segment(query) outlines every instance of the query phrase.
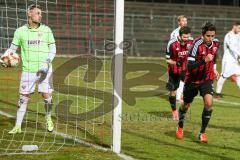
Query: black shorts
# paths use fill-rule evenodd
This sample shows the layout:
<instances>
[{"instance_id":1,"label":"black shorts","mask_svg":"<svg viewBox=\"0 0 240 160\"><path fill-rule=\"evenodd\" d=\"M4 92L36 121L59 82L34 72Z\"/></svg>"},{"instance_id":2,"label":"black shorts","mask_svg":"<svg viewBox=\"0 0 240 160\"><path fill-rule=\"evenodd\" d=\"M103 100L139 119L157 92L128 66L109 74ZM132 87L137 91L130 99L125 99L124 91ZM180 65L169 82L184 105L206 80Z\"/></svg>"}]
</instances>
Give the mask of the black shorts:
<instances>
[{"instance_id":1,"label":"black shorts","mask_svg":"<svg viewBox=\"0 0 240 160\"><path fill-rule=\"evenodd\" d=\"M187 103L191 103L196 95L198 94L198 90L199 91L201 96L203 97L207 94L209 94L213 95L213 81L209 80L210 81L205 81L204 83L198 84L190 83L192 84L186 84L185 82L183 93L184 102Z\"/></svg>"},{"instance_id":2,"label":"black shorts","mask_svg":"<svg viewBox=\"0 0 240 160\"><path fill-rule=\"evenodd\" d=\"M169 77L168 81L166 85L166 87L169 91L173 91L177 90L177 89L179 86L180 80L184 81L185 76L185 72L180 74L169 73Z\"/></svg>"}]
</instances>

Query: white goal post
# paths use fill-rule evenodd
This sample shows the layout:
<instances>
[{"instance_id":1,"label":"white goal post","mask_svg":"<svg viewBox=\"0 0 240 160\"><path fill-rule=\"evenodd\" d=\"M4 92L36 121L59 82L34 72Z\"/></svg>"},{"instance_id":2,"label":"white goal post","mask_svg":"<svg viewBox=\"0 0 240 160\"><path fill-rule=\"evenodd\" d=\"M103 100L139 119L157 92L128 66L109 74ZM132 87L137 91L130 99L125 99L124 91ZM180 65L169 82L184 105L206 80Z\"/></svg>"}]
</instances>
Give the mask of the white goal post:
<instances>
[{"instance_id":1,"label":"white goal post","mask_svg":"<svg viewBox=\"0 0 240 160\"><path fill-rule=\"evenodd\" d=\"M119 45L122 41L123 43L124 27L124 0L116 0L115 3L115 43L118 47L115 48L115 52L114 61L115 61L114 66L114 81L113 79L114 87L114 94L116 98L114 98L113 106L115 107L113 110L113 118L112 123L113 121L112 128L113 131L112 134L113 139L112 144L113 142L112 147L113 152L118 153L122 152L121 151L121 126L122 118L121 120L122 114L122 79L123 59L123 50Z\"/></svg>"}]
</instances>

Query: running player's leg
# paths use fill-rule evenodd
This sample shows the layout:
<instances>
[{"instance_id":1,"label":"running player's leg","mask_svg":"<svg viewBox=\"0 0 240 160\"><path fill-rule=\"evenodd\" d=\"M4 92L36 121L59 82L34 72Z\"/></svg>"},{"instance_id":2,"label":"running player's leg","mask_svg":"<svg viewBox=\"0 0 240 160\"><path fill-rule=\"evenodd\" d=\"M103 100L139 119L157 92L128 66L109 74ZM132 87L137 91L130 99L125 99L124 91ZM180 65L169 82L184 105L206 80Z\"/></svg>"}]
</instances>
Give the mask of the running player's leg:
<instances>
[{"instance_id":1,"label":"running player's leg","mask_svg":"<svg viewBox=\"0 0 240 160\"><path fill-rule=\"evenodd\" d=\"M181 79L179 86L177 90L176 96L176 100L179 102L180 102L184 101L182 100L183 92L184 83Z\"/></svg>"},{"instance_id":2,"label":"running player's leg","mask_svg":"<svg viewBox=\"0 0 240 160\"><path fill-rule=\"evenodd\" d=\"M217 80L216 93L216 98L222 98L222 94L221 94L224 83L229 76L232 76L228 74L230 74L230 69L227 67L232 67L228 65L230 64L225 61L222 61L222 72L220 77L218 81Z\"/></svg>"},{"instance_id":3,"label":"running player's leg","mask_svg":"<svg viewBox=\"0 0 240 160\"><path fill-rule=\"evenodd\" d=\"M217 82L216 93L216 98L222 98L222 94L221 94L224 83L225 82L227 78L222 75L221 75Z\"/></svg>"},{"instance_id":4,"label":"running player's leg","mask_svg":"<svg viewBox=\"0 0 240 160\"><path fill-rule=\"evenodd\" d=\"M184 86L185 74L187 73L183 72L180 74L179 73L180 78L180 82L179 86L177 90L176 96L176 100L181 103L183 103L183 90Z\"/></svg>"},{"instance_id":5,"label":"running player's leg","mask_svg":"<svg viewBox=\"0 0 240 160\"><path fill-rule=\"evenodd\" d=\"M240 64L237 64L235 69L236 73L235 72L236 78L236 82L239 89L240 89Z\"/></svg>"},{"instance_id":6,"label":"running player's leg","mask_svg":"<svg viewBox=\"0 0 240 160\"><path fill-rule=\"evenodd\" d=\"M239 88L240 90L240 75L238 75L236 81L237 85Z\"/></svg>"},{"instance_id":7,"label":"running player's leg","mask_svg":"<svg viewBox=\"0 0 240 160\"><path fill-rule=\"evenodd\" d=\"M206 129L211 118L212 112L213 96L213 92L212 81L206 81L201 85L200 92L201 96L202 96L204 101L204 105L202 115L202 122L201 129L199 135L199 140L203 142L207 142L207 138L205 132Z\"/></svg>"},{"instance_id":8,"label":"running player's leg","mask_svg":"<svg viewBox=\"0 0 240 160\"><path fill-rule=\"evenodd\" d=\"M176 74L171 73L170 75L169 73L169 79L167 84L166 87L170 92L169 95L169 101L171 108L172 112L172 116L173 120L178 120L178 113L176 107L176 91L179 86L180 78L179 80L179 76L180 75Z\"/></svg>"},{"instance_id":9,"label":"running player's leg","mask_svg":"<svg viewBox=\"0 0 240 160\"><path fill-rule=\"evenodd\" d=\"M184 85L183 96L183 100L184 102L179 109L179 118L178 127L176 132L176 136L178 139L182 139L183 137L183 129L184 125L185 115L187 113L188 109L194 98L198 93L198 86L193 84L186 84Z\"/></svg>"}]
</instances>

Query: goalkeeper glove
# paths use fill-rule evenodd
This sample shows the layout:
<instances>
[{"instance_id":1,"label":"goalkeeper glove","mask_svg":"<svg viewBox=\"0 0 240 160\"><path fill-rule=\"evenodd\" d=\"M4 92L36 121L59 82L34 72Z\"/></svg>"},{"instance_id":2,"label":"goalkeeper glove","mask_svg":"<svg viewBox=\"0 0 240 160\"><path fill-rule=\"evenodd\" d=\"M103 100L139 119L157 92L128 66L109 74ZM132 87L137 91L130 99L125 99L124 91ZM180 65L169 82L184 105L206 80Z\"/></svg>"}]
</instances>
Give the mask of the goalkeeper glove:
<instances>
[{"instance_id":1,"label":"goalkeeper glove","mask_svg":"<svg viewBox=\"0 0 240 160\"><path fill-rule=\"evenodd\" d=\"M0 59L0 64L2 67L7 67L8 66L7 63L5 62L2 59ZM2 58L2 57L1 57Z\"/></svg>"},{"instance_id":2,"label":"goalkeeper glove","mask_svg":"<svg viewBox=\"0 0 240 160\"><path fill-rule=\"evenodd\" d=\"M51 64L47 61L48 62L44 62L41 66L40 68L37 72L38 82L40 82L40 83L46 78L50 65Z\"/></svg>"},{"instance_id":3,"label":"goalkeeper glove","mask_svg":"<svg viewBox=\"0 0 240 160\"><path fill-rule=\"evenodd\" d=\"M0 63L2 67L7 67L8 66L6 62L2 60L5 58L4 57L10 56L9 55L8 51L7 53L6 51L0 58Z\"/></svg>"}]
</instances>

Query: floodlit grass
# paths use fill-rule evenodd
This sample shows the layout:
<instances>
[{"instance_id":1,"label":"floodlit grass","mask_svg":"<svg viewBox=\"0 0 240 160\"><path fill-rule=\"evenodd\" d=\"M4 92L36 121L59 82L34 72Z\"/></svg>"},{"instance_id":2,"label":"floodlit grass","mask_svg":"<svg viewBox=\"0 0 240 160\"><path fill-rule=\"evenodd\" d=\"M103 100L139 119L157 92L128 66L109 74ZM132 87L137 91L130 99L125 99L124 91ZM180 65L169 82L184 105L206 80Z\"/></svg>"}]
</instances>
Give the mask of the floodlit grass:
<instances>
[{"instance_id":1,"label":"floodlit grass","mask_svg":"<svg viewBox=\"0 0 240 160\"><path fill-rule=\"evenodd\" d=\"M211 120L207 129L207 133L209 141L207 144L202 144L197 141L197 135L199 131L201 123L201 115L203 106L201 97L196 97L192 105L191 110L187 115L184 131L184 140L177 140L175 136L176 122L172 121L165 84L162 80L166 80L166 75L161 73L166 72L163 66L166 66L164 62L158 59L152 60L145 59L139 60L130 59L125 65L126 77L123 82L123 112L122 117L123 121L122 126L122 152L137 159L162 160L177 159L240 159L240 95L240 91L234 83L228 80L226 82L223 89L224 99L221 101L214 101L214 111ZM88 65L83 65L71 71L64 81L64 84L75 86L76 88L66 87L62 93L63 83L58 85L54 84L56 90L53 95L55 104L53 112L54 121L56 126L55 131L67 134L73 137L110 148L111 142L111 112L107 112L104 117L100 116L109 106L112 102L111 61L107 59L98 74L89 72L91 80L96 74L96 78L92 81L87 81L85 73L88 68ZM40 95L36 93L32 97L23 126L23 134L13 136L6 133L13 127L15 120L2 115L0 117L0 154L21 153L21 146L25 144L36 144L40 147L38 152L51 153L46 155L39 155L35 156L27 155L1 156L1 159L87 159L120 159L116 155L110 152L105 152L79 144L70 139L66 139L55 134L46 132L45 124L43 103ZM18 89L20 74L20 68L1 68L0 71L0 110L15 116L16 105L18 98ZM60 67L69 58L57 58L54 62L54 70ZM72 104L65 103L65 105L70 106L69 112L63 109L63 105L58 104L64 100ZM103 103L106 108L99 110L94 110ZM148 64L153 67L150 71L146 71ZM81 117L86 117L86 121L82 120ZM92 110L91 114L84 114ZM148 74L149 73L148 77L141 77ZM90 116L97 117L87 119ZM58 82L55 78L54 82ZM60 109L60 113L56 108Z\"/></svg>"}]
</instances>

